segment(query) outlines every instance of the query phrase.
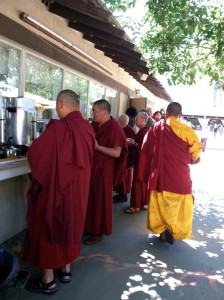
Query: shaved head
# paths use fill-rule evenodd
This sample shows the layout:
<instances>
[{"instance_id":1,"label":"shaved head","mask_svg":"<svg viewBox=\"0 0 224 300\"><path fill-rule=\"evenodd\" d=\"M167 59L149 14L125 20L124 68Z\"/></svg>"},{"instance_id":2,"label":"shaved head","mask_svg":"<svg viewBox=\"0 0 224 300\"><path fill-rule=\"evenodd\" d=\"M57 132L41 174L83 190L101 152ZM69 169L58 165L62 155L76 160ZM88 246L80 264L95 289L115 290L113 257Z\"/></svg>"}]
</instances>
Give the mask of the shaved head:
<instances>
[{"instance_id":1,"label":"shaved head","mask_svg":"<svg viewBox=\"0 0 224 300\"><path fill-rule=\"evenodd\" d=\"M110 103L106 100L104 99L101 99L96 101L92 104L98 106L99 110L107 110L110 115L111 109Z\"/></svg>"},{"instance_id":2,"label":"shaved head","mask_svg":"<svg viewBox=\"0 0 224 300\"><path fill-rule=\"evenodd\" d=\"M68 89L65 90L63 90L58 94L57 98L57 102L59 100L63 101L66 105L71 106L69 107L79 106L79 101L80 103L78 95L73 91Z\"/></svg>"},{"instance_id":3,"label":"shaved head","mask_svg":"<svg viewBox=\"0 0 224 300\"><path fill-rule=\"evenodd\" d=\"M181 115L182 113L182 106L177 102L171 102L167 107L166 111L167 115L168 116L172 116L177 117Z\"/></svg>"},{"instance_id":4,"label":"shaved head","mask_svg":"<svg viewBox=\"0 0 224 300\"><path fill-rule=\"evenodd\" d=\"M120 115L117 121L119 122L122 128L124 128L128 125L129 121L129 117L125 114L121 115Z\"/></svg>"}]
</instances>

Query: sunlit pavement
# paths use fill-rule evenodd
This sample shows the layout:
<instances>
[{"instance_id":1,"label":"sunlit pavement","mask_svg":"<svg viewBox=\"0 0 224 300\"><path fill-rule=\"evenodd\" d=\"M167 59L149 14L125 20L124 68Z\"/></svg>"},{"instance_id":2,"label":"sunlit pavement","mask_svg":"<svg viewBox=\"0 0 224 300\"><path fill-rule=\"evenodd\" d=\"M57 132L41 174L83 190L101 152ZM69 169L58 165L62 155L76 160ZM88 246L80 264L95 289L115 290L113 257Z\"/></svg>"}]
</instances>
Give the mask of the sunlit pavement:
<instances>
[{"instance_id":1,"label":"sunlit pavement","mask_svg":"<svg viewBox=\"0 0 224 300\"><path fill-rule=\"evenodd\" d=\"M91 246L83 245L81 256L72 264L72 282L67 284L61 284L56 277L58 289L56 294L49 297L53 299L102 300L115 300L119 299L128 300L166 299L171 300L176 299L219 300L224 299L224 175L224 150L214 150L211 138L206 152L202 153L202 160L200 164L191 166L195 204L194 219L192 239L187 241L175 241L173 246L166 243L161 243L158 238L146 229L146 211L142 211L133 215L128 215L123 212L129 203L114 203L114 227L113 234L107 237L97 245ZM24 291L17 296L18 300L33 299L44 299L49 296L34 294ZM22 262L21 267L29 269L32 276L37 276L40 272ZM220 145L221 139L218 148L223 149ZM224 135L222 138L224 143Z\"/></svg>"}]
</instances>

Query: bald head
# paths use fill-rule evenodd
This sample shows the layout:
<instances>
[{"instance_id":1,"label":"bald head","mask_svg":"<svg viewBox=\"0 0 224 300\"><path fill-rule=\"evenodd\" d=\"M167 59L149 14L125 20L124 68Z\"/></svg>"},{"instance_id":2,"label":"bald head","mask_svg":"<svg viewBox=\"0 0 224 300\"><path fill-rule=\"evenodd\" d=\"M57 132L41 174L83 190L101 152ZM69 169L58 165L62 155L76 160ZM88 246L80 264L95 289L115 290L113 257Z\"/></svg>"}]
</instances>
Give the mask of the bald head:
<instances>
[{"instance_id":1,"label":"bald head","mask_svg":"<svg viewBox=\"0 0 224 300\"><path fill-rule=\"evenodd\" d=\"M92 104L95 105L100 109L98 110L102 110L100 111L105 110L110 114L111 110L111 108L110 103L106 100L104 99L101 99L96 101Z\"/></svg>"},{"instance_id":2,"label":"bald head","mask_svg":"<svg viewBox=\"0 0 224 300\"><path fill-rule=\"evenodd\" d=\"M129 121L129 117L125 114L121 115L120 115L117 121L119 122L122 128L124 128L128 125Z\"/></svg>"},{"instance_id":3,"label":"bald head","mask_svg":"<svg viewBox=\"0 0 224 300\"><path fill-rule=\"evenodd\" d=\"M68 114L73 111L79 111L79 100L78 96L74 91L70 90L62 90L58 95L56 101L56 109L57 113L60 118L63 118Z\"/></svg>"},{"instance_id":4,"label":"bald head","mask_svg":"<svg viewBox=\"0 0 224 300\"><path fill-rule=\"evenodd\" d=\"M57 102L60 99L61 100L66 104L70 106L79 106L79 101L80 103L78 96L74 91L67 89L68 90L63 90L59 93L57 97Z\"/></svg>"},{"instance_id":5,"label":"bald head","mask_svg":"<svg viewBox=\"0 0 224 300\"><path fill-rule=\"evenodd\" d=\"M180 117L182 114L182 106L177 102L172 102L167 106L166 113L166 117L172 116L176 118Z\"/></svg>"}]
</instances>

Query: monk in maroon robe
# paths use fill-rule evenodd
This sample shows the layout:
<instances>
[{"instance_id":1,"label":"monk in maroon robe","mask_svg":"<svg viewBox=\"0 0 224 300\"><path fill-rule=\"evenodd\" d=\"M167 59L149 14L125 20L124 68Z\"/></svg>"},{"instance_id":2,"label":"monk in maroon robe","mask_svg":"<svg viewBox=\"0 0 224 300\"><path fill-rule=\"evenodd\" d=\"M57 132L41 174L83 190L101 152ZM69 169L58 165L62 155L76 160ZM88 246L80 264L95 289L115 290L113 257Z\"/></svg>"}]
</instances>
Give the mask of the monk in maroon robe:
<instances>
[{"instance_id":1,"label":"monk in maroon robe","mask_svg":"<svg viewBox=\"0 0 224 300\"><path fill-rule=\"evenodd\" d=\"M139 164L139 179L147 183L147 187L149 191L149 203L147 223L147 227L155 234L160 234L159 238L161 242L167 242L172 245L175 239L191 239L194 203L194 198L192 194L192 182L190 172L189 164L200 163L200 155L202 148L202 144L200 143L197 135L191 127L180 122L182 115L182 106L176 102L171 102L167 107L165 119L155 124L145 137L141 152L141 156Z\"/></svg>"},{"instance_id":2,"label":"monk in maroon robe","mask_svg":"<svg viewBox=\"0 0 224 300\"><path fill-rule=\"evenodd\" d=\"M92 235L84 242L89 245L95 244L101 241L104 234L108 235L112 234L113 187L123 181L123 175L126 166L127 152L127 144L125 135L121 127L116 120L110 117L110 104L106 100L102 99L95 102L92 109L94 121L93 125L96 135L96 148L94 155L89 194L89 198L87 214L85 226L85 232Z\"/></svg>"},{"instance_id":3,"label":"monk in maroon robe","mask_svg":"<svg viewBox=\"0 0 224 300\"><path fill-rule=\"evenodd\" d=\"M28 281L27 289L33 292L51 293L57 290L56 284L54 278L53 270L58 269L59 279L63 282L69 282L71 279L70 264L80 253L81 240L83 232L87 207L89 186L93 154L95 146L95 136L94 131L90 124L82 116L79 110L79 102L77 94L70 90L65 90L59 93L56 102L56 110L61 120L51 120L43 134L38 138L34 140L28 151L28 159L32 173L32 178L27 195L28 203L27 224L28 226L25 244L24 259L29 262L34 264L43 270L43 275L41 279Z\"/></svg>"},{"instance_id":4,"label":"monk in maroon robe","mask_svg":"<svg viewBox=\"0 0 224 300\"><path fill-rule=\"evenodd\" d=\"M141 149L142 144L145 136L149 129L146 126L147 120L148 122L148 117L147 113L143 112L139 112L136 117L136 126L140 129L137 134L135 138L135 140L129 140L128 143L135 146L133 155L134 161L134 170L132 187L131 191L131 195L130 208L125 211L126 213L131 214L136 213L140 211L140 209L147 209L148 202L147 193L147 187L146 183L138 180L138 168Z\"/></svg>"},{"instance_id":5,"label":"monk in maroon robe","mask_svg":"<svg viewBox=\"0 0 224 300\"><path fill-rule=\"evenodd\" d=\"M127 201L127 194L131 192L131 189L133 177L133 157L132 159L133 154L134 146L130 145L129 144L128 149L127 166L124 173L124 177L122 182L116 187L115 186L114 191L118 194L113 197L114 201L117 202L123 202ZM124 114L124 115L119 116L118 121L119 125L120 124L123 129L126 136L127 140L131 138L131 139L135 139L135 132L132 127L128 124L129 120L128 116Z\"/></svg>"}]
</instances>

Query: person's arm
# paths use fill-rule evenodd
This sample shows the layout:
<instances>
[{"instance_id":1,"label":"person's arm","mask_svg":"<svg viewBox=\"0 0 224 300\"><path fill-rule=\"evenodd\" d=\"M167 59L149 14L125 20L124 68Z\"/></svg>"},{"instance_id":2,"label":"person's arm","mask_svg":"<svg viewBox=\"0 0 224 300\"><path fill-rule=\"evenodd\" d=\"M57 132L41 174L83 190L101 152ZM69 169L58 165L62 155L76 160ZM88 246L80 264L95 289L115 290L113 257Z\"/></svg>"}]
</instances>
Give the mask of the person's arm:
<instances>
[{"instance_id":1,"label":"person's arm","mask_svg":"<svg viewBox=\"0 0 224 300\"><path fill-rule=\"evenodd\" d=\"M100 146L96 140L95 142L95 147L96 145L95 149L101 152L106 155L117 158L120 156L122 148L121 146L116 146L110 147Z\"/></svg>"},{"instance_id":2,"label":"person's arm","mask_svg":"<svg viewBox=\"0 0 224 300\"><path fill-rule=\"evenodd\" d=\"M199 140L198 136L194 130L192 128L185 124L181 124L180 122L175 119L170 118L167 120L169 120L172 130L174 131L176 135L186 142L188 143L189 147L188 146L188 151L191 155L192 156L192 160L196 163L200 162L200 154L203 148L203 147L200 141Z\"/></svg>"},{"instance_id":3,"label":"person's arm","mask_svg":"<svg viewBox=\"0 0 224 300\"><path fill-rule=\"evenodd\" d=\"M127 138L127 141L128 145L134 146L138 146L138 142L137 144L134 139L130 138Z\"/></svg>"},{"instance_id":4,"label":"person's arm","mask_svg":"<svg viewBox=\"0 0 224 300\"><path fill-rule=\"evenodd\" d=\"M195 162L193 163L199 163L200 161L200 154L203 148L203 146L194 130L190 128L191 130L191 134L192 135L188 136L188 142L190 146L188 151L190 152L192 156L192 160Z\"/></svg>"}]
</instances>

